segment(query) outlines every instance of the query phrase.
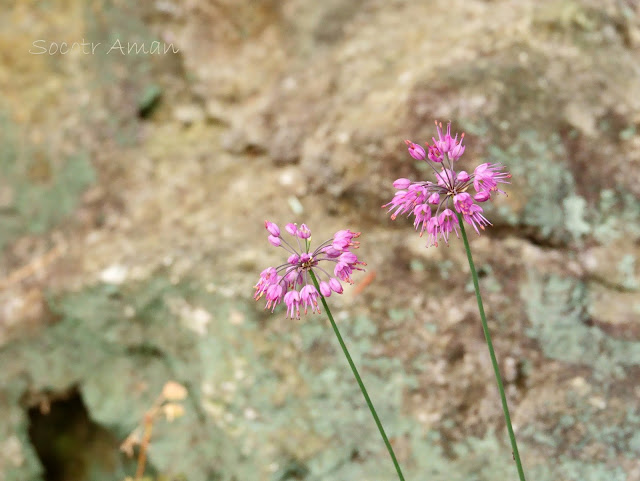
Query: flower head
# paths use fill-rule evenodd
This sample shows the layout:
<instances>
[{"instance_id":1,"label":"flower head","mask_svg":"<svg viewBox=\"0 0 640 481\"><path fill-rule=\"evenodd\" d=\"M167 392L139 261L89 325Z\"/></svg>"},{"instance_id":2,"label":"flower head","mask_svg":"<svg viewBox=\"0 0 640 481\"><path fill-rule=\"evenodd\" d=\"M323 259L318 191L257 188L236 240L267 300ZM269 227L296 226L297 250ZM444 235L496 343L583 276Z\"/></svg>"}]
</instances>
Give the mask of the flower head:
<instances>
[{"instance_id":1,"label":"flower head","mask_svg":"<svg viewBox=\"0 0 640 481\"><path fill-rule=\"evenodd\" d=\"M269 267L262 271L255 287L254 299L258 300L264 296L267 302L265 308L273 311L277 305L284 301L287 308L287 316L291 318L300 318L301 312L320 312L318 301L320 296L329 297L333 291L339 295L344 291L340 281L352 283L351 277L352 271L362 270L364 265L351 250L359 247L359 242L354 240L361 234L347 229L336 232L333 237L320 244L315 250L311 251L311 232L306 224L286 224L285 231L295 238L295 242L290 243L281 237L280 229L276 224L266 221L265 226L269 234L268 241L273 245L285 249L289 254L286 262L277 267ZM319 281L320 292L314 285L309 274L311 270Z\"/></svg>"},{"instance_id":2,"label":"flower head","mask_svg":"<svg viewBox=\"0 0 640 481\"><path fill-rule=\"evenodd\" d=\"M429 159L433 164L429 164L435 172L435 182L428 181L412 182L406 178L397 179L393 184L397 191L393 199L382 207L387 207L393 220L401 213L415 216L414 225L417 231L420 227L420 237L426 231L428 235L428 245L437 245L441 237L446 244L452 231L458 236L458 226L456 212L478 233L491 223L483 215L483 209L477 203L489 201L493 193L505 193L497 187L501 183L509 183L512 174L504 171L504 166L498 163L484 163L478 166L471 175L465 171L456 172L452 164L461 157L465 150L463 144L464 134L451 136L451 123L447 125L446 132L443 132L441 123L436 122L437 138L432 137L433 145L426 143L427 152L409 140L405 141L413 158ZM473 196L468 192L472 187L476 191ZM427 153L417 157L416 152ZM436 164L442 164L439 168Z\"/></svg>"}]
</instances>

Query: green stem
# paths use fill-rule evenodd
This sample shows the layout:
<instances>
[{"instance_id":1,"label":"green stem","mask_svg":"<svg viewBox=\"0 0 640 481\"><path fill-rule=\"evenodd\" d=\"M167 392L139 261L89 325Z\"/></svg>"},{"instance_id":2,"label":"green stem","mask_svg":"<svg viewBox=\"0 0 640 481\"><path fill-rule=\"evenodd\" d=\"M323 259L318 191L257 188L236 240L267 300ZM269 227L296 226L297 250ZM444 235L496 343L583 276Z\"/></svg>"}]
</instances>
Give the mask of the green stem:
<instances>
[{"instance_id":1,"label":"green stem","mask_svg":"<svg viewBox=\"0 0 640 481\"><path fill-rule=\"evenodd\" d=\"M405 481L400 466L380 420L366 389L357 369L350 355L331 313L328 305L324 297L320 292L320 287L313 271L309 270L310 276L316 288L320 294L320 298L343 352L349 364L372 415L390 455L400 480Z\"/></svg>"},{"instance_id":2,"label":"green stem","mask_svg":"<svg viewBox=\"0 0 640 481\"><path fill-rule=\"evenodd\" d=\"M511 443L513 454L513 458L516 463L520 481L526 481L512 425L503 384L499 369L484 310L480 291L478 278L461 214L457 213L457 215L466 251L475 290L476 297L484 333L490 356L500 395L505 419Z\"/></svg>"}]
</instances>

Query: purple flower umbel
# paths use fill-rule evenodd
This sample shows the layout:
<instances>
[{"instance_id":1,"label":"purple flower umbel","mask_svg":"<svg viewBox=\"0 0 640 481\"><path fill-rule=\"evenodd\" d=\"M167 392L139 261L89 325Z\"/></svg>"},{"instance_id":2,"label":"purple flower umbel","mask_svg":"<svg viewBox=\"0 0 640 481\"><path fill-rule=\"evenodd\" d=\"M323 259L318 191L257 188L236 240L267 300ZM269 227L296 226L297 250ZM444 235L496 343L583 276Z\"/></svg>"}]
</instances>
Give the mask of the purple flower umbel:
<instances>
[{"instance_id":1,"label":"purple flower umbel","mask_svg":"<svg viewBox=\"0 0 640 481\"><path fill-rule=\"evenodd\" d=\"M458 224L456 215L450 207L462 215L463 219L479 234L479 230L491 224L483 215L483 209L476 203L488 201L493 193L505 193L497 187L499 183L508 183L512 175L507 172L503 172L504 166L498 163L484 163L475 168L473 175L463 171L456 172L452 164L461 157L465 149L463 145L464 135L451 137L451 123L447 125L446 135L442 131L442 124L436 121L438 139L432 138L434 144L425 143L427 150L409 140L405 140L410 154L413 158L428 162L435 174L436 182L427 181L415 182L405 178L397 179L393 184L397 191L393 199L381 207L388 207L393 221L398 214L406 214L415 216L414 225L417 231L420 226L420 237L426 229L428 236L428 244L437 246L440 236L447 244L452 230L458 237ZM476 192L473 196L467 192L472 186ZM436 168L435 164L443 164Z\"/></svg>"},{"instance_id":2,"label":"purple flower umbel","mask_svg":"<svg viewBox=\"0 0 640 481\"><path fill-rule=\"evenodd\" d=\"M314 312L320 313L318 302L319 294L309 275L309 271L313 271L319 282L320 291L324 297L329 297L333 291L340 294L344 291L340 280L352 284L351 273L355 270L365 270L358 266L364 265L350 249L359 248L359 242L353 240L361 235L348 230L340 230L310 253L311 233L306 224L299 225L290 223L285 226L285 230L297 240L297 249L281 237L280 228L275 224L265 220L265 227L269 233L268 240L274 246L283 248L290 253L287 262L277 267L269 267L262 272L256 285L254 299L258 300L264 295L267 301L265 308L273 310L283 299L287 307L287 315L291 318L300 318L301 307L306 315L309 308ZM332 266L322 267L332 262L333 277L325 269Z\"/></svg>"}]
</instances>

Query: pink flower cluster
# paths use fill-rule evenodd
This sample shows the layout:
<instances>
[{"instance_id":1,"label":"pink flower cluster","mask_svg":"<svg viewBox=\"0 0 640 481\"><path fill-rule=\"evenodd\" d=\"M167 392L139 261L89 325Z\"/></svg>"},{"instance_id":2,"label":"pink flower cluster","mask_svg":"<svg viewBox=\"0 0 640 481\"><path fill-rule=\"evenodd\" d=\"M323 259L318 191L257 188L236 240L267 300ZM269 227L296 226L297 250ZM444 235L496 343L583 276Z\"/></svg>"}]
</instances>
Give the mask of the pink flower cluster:
<instances>
[{"instance_id":1,"label":"pink flower cluster","mask_svg":"<svg viewBox=\"0 0 640 481\"><path fill-rule=\"evenodd\" d=\"M421 237L426 229L428 236L428 245L438 246L438 239L442 238L447 245L451 231L459 237L457 216L450 207L460 214L466 222L472 226L477 233L490 223L483 215L483 208L477 204L488 201L493 193L505 193L497 187L499 183L508 183L512 175L507 172L503 172L504 166L498 163L484 163L475 168L471 175L465 171L455 171L452 164L462 156L466 147L462 145L464 132L458 141L458 135L451 137L451 123L447 125L446 135L442 130L442 124L436 121L438 139L432 138L434 144L425 143L427 149L406 139L409 153L414 159L427 161L435 173L436 182L426 181L416 182L403 178L397 179L393 184L397 191L393 199L381 207L388 207L392 220L398 215L407 213L415 217L414 224L416 231L419 227ZM476 190L473 196L467 191L472 187ZM438 169L436 164L442 164Z\"/></svg>"},{"instance_id":2,"label":"pink flower cluster","mask_svg":"<svg viewBox=\"0 0 640 481\"><path fill-rule=\"evenodd\" d=\"M285 230L296 239L297 249L282 237L279 227L274 223L265 220L265 227L269 233L268 240L274 246L283 248L290 253L287 262L277 267L269 267L262 272L256 285L254 299L258 300L264 296L266 297L266 308L273 311L283 300L287 308L287 315L291 318L300 318L301 308L306 315L308 309L319 314L320 310L318 303L319 294L328 298L332 292L340 294L344 291L340 280L352 284L351 275L354 270L365 270L359 266L367 265L349 250L359 248L359 242L353 240L361 235L348 230L340 230L310 253L311 233L306 224L297 225L290 223L285 226ZM308 272L312 270L319 282L320 293L314 285ZM334 264L332 277L322 265Z\"/></svg>"}]
</instances>

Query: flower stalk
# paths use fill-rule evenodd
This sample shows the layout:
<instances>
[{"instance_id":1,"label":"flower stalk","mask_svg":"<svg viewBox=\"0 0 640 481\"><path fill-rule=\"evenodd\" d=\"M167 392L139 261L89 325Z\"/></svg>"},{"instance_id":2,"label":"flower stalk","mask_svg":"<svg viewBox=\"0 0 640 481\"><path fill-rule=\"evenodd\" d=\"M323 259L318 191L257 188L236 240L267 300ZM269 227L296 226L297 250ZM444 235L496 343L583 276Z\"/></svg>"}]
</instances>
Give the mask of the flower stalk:
<instances>
[{"instance_id":1,"label":"flower stalk","mask_svg":"<svg viewBox=\"0 0 640 481\"><path fill-rule=\"evenodd\" d=\"M425 143L426 148L405 139L409 155L416 160L424 160L434 172L436 181L421 181L415 182L402 177L393 182L396 192L393 199L381 207L388 208L392 220L403 214L414 217L414 227L420 230L420 237L426 230L428 242L426 246L437 246L440 238L448 245L452 231L458 237L462 234L474 285L481 321L501 399L503 411L512 447L513 458L516 463L520 481L526 481L510 417L505 393L483 306L478 279L463 222L471 225L477 234L492 224L483 214L484 210L479 204L489 201L493 194L507 194L500 189L500 184L509 184L511 175L502 164L486 162L477 166L471 174L463 170L457 171L453 166L465 152L464 134L451 136L451 123L448 124L445 132L441 123L435 121L438 138L432 137L433 144ZM475 194L470 193L473 187Z\"/></svg>"},{"instance_id":2,"label":"flower stalk","mask_svg":"<svg viewBox=\"0 0 640 481\"><path fill-rule=\"evenodd\" d=\"M311 232L307 225L287 224L285 230L296 239L291 243L282 238L280 228L275 224L265 220L265 227L269 234L268 240L273 246L283 248L289 255L286 262L276 267L269 267L262 272L256 285L254 298L258 300L264 296L268 299L265 308L273 311L280 302L286 303L288 317L298 319L310 309L312 313L320 313L318 298L326 311L335 334L391 457L400 481L405 480L395 454L359 373L352 359L332 315L326 300L333 293L342 294L343 288L340 281L352 283L351 274L355 271L362 271L365 264L350 250L359 248L359 241L354 240L361 234L347 229L336 232L333 237L323 242L312 251L311 246ZM331 275L329 266L333 266L333 277Z\"/></svg>"},{"instance_id":3,"label":"flower stalk","mask_svg":"<svg viewBox=\"0 0 640 481\"><path fill-rule=\"evenodd\" d=\"M391 457L398 476L401 481L405 480L398 461L396 457L393 449L366 389L366 388L352 359L332 315L324 296L321 293L320 299L328 317L335 334L357 382L368 406L387 449ZM313 271L310 269L309 274L311 279L317 290L320 291L320 287Z\"/></svg>"},{"instance_id":4,"label":"flower stalk","mask_svg":"<svg viewBox=\"0 0 640 481\"><path fill-rule=\"evenodd\" d=\"M462 215L457 212L458 221L462 236L472 277L483 330L490 356L498 388L501 400L504 416L510 439L513 454L513 458L516 464L520 481L526 481L512 424L504 388L488 325L480 292L478 277L473 260L468 239L465 230Z\"/></svg>"}]
</instances>

